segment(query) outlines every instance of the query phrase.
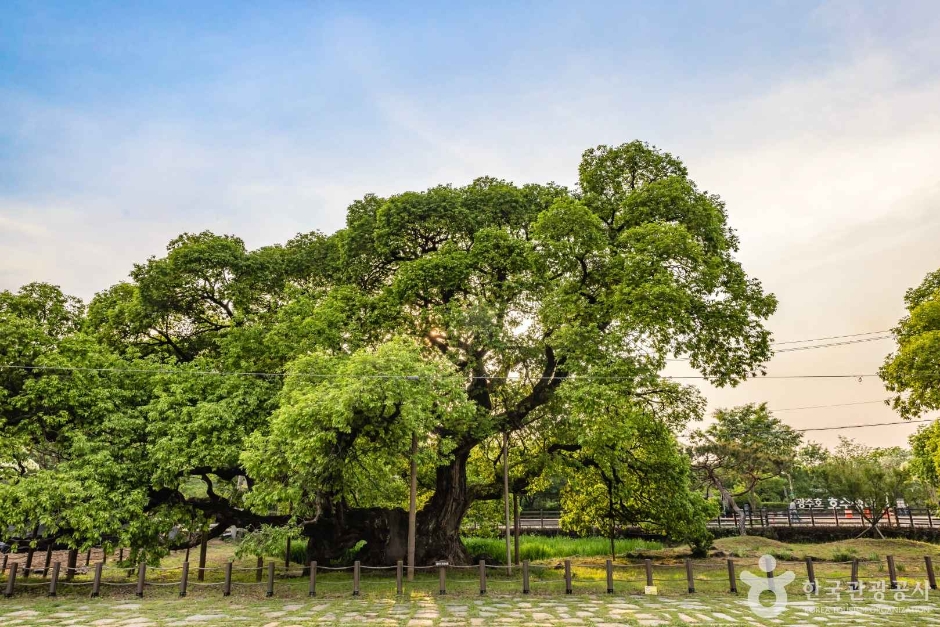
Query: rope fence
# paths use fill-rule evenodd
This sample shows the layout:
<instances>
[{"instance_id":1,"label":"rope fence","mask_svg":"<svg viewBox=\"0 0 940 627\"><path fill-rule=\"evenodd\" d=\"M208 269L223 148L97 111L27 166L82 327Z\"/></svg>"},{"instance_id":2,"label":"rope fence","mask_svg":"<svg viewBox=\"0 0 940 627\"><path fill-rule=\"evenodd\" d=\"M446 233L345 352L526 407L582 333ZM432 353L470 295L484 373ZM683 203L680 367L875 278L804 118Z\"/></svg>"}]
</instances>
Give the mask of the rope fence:
<instances>
[{"instance_id":1,"label":"rope fence","mask_svg":"<svg viewBox=\"0 0 940 627\"><path fill-rule=\"evenodd\" d=\"M527 594L535 587L552 594L573 594L576 590L589 593L604 591L608 593L655 594L659 591L696 593L697 588L711 592L737 593L737 580L744 569L770 576L788 571L806 574L804 589L818 594L823 582L835 590L846 584L845 590L876 589L879 581L886 590L907 590L908 584L916 584L916 589L937 590L937 579L931 556L898 560L889 555L884 560L814 561L811 557L801 561L775 561L769 574L762 569L766 566L729 559L723 563L695 563L690 558L681 563L654 564L648 559L642 563L616 564L609 560L602 563L573 563L569 558L554 566L525 562L511 566L481 562L475 565L452 565L445 563L414 567L421 577L406 583L409 589L424 590L437 588L439 595L448 594L449 587L467 594L467 586L477 585L481 594L486 594L490 585L498 590ZM314 561L300 568L279 567L272 561L260 561L257 567L236 567L233 562L211 567L195 567L200 581L189 582L190 564L185 562L179 566L152 567L142 563L135 568L114 566L106 568L101 561L84 568L64 567L59 561L41 569L20 569L18 561L5 565L0 572L4 596L9 599L19 590L25 593L35 588L48 587L48 596L56 596L59 586L72 588L91 587L91 597L99 596L101 586L116 588L136 586L136 596L143 597L147 589L177 588L181 597L192 587L207 589L221 587L224 596L229 596L233 586L265 586L265 596L274 597L278 582L293 594L297 593L297 585L307 579L307 594L312 597L324 588L327 593L359 595L364 586L370 591L403 594L406 586L404 564L400 561L394 566L366 566L356 562L351 566L323 566ZM256 581L239 581L232 578L234 573L251 573ZM202 574L222 572L224 580L203 581ZM127 580L118 582L108 575L120 572ZM164 575L179 572L179 579L165 580ZM41 574L40 580L28 580L29 575ZM74 577L90 577L89 580L74 581Z\"/></svg>"}]
</instances>

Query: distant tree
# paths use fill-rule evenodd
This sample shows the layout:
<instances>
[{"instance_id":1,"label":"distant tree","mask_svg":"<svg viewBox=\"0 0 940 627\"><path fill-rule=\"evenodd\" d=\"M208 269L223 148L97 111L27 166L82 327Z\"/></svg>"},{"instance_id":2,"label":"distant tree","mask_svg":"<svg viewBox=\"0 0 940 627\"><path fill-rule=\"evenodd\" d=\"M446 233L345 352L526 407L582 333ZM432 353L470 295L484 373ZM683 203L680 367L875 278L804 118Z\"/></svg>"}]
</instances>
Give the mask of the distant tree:
<instances>
[{"instance_id":1,"label":"distant tree","mask_svg":"<svg viewBox=\"0 0 940 627\"><path fill-rule=\"evenodd\" d=\"M739 497L750 495L761 482L780 476L792 467L802 435L771 415L765 403L716 410L714 417L716 422L704 430L697 430L691 434L689 451L692 459L692 468L702 483L718 491L724 504L737 514L739 533L746 536L745 522L742 510L734 500Z\"/></svg>"},{"instance_id":2,"label":"distant tree","mask_svg":"<svg viewBox=\"0 0 940 627\"><path fill-rule=\"evenodd\" d=\"M911 445L911 470L924 486L924 502L934 507L938 505L938 497L937 492L940 487L940 421L936 421L920 428L908 438Z\"/></svg>"},{"instance_id":3,"label":"distant tree","mask_svg":"<svg viewBox=\"0 0 940 627\"><path fill-rule=\"evenodd\" d=\"M863 520L869 525L859 536L874 532L883 537L877 526L887 513L889 507L894 507L899 499L907 500L916 495L919 487L913 476L910 451L899 447L883 448L870 448L845 438L840 438L840 444L813 472L831 497L847 500Z\"/></svg>"},{"instance_id":4,"label":"distant tree","mask_svg":"<svg viewBox=\"0 0 940 627\"><path fill-rule=\"evenodd\" d=\"M879 373L888 390L897 393L890 404L903 417L909 419L922 415L928 411L940 409L940 269L929 274L918 287L907 290L904 299L908 313L892 331L899 347L887 357Z\"/></svg>"}]
</instances>

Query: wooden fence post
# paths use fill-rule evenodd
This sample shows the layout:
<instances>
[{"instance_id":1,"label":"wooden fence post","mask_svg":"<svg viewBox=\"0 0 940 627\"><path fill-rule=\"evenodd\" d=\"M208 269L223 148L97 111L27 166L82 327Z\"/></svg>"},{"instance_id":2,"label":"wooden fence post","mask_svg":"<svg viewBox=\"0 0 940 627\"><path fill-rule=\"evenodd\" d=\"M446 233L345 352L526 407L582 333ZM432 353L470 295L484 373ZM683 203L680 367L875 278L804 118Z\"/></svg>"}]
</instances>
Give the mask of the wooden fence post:
<instances>
[{"instance_id":1,"label":"wooden fence post","mask_svg":"<svg viewBox=\"0 0 940 627\"><path fill-rule=\"evenodd\" d=\"M694 581L692 560L690 558L686 558L685 561L688 589L688 593L695 593L695 588Z\"/></svg>"},{"instance_id":2,"label":"wooden fence post","mask_svg":"<svg viewBox=\"0 0 940 627\"><path fill-rule=\"evenodd\" d=\"M403 594L403 561L398 559L396 566L396 594L400 595Z\"/></svg>"},{"instance_id":3,"label":"wooden fence post","mask_svg":"<svg viewBox=\"0 0 940 627\"><path fill-rule=\"evenodd\" d=\"M231 592L232 574L233 563L229 560L225 565L225 578L223 586L223 596L230 596Z\"/></svg>"},{"instance_id":4,"label":"wooden fence post","mask_svg":"<svg viewBox=\"0 0 940 627\"><path fill-rule=\"evenodd\" d=\"M59 562L55 562L52 567L52 571L48 596L55 597L57 593L57 587L61 563Z\"/></svg>"},{"instance_id":5,"label":"wooden fence post","mask_svg":"<svg viewBox=\"0 0 940 627\"><path fill-rule=\"evenodd\" d=\"M897 589L897 578L895 564L893 555L887 555L887 560L889 572L890 585L891 589Z\"/></svg>"},{"instance_id":6,"label":"wooden fence post","mask_svg":"<svg viewBox=\"0 0 940 627\"><path fill-rule=\"evenodd\" d=\"M523 594L530 594L529 575L529 560L525 560L522 562L523 590Z\"/></svg>"},{"instance_id":7,"label":"wooden fence post","mask_svg":"<svg viewBox=\"0 0 940 627\"><path fill-rule=\"evenodd\" d=\"M267 583L266 597L273 597L274 593L274 584L275 566L275 562L272 560L268 562Z\"/></svg>"},{"instance_id":8,"label":"wooden fence post","mask_svg":"<svg viewBox=\"0 0 940 627\"><path fill-rule=\"evenodd\" d=\"M7 554L3 554L2 567L0 567L0 573L2 573L6 571L8 560L9 555Z\"/></svg>"},{"instance_id":9,"label":"wooden fence post","mask_svg":"<svg viewBox=\"0 0 940 627\"><path fill-rule=\"evenodd\" d=\"M310 561L309 570L309 577L308 596L312 597L316 596L317 561ZM398 577L401 577L401 561L399 561Z\"/></svg>"},{"instance_id":10,"label":"wooden fence post","mask_svg":"<svg viewBox=\"0 0 940 627\"><path fill-rule=\"evenodd\" d=\"M90 547L86 553L85 567L87 567L90 565L91 555L92 550Z\"/></svg>"},{"instance_id":11,"label":"wooden fence post","mask_svg":"<svg viewBox=\"0 0 940 627\"><path fill-rule=\"evenodd\" d=\"M815 527L815 520L814 509L811 505L810 510L811 524L812 525L810 526Z\"/></svg>"},{"instance_id":12,"label":"wooden fence post","mask_svg":"<svg viewBox=\"0 0 940 627\"><path fill-rule=\"evenodd\" d=\"M258 555L256 565L256 583L262 582L263 562L263 557Z\"/></svg>"},{"instance_id":13,"label":"wooden fence post","mask_svg":"<svg viewBox=\"0 0 940 627\"><path fill-rule=\"evenodd\" d=\"M479 560L480 595L486 595L487 583L485 564L485 560Z\"/></svg>"},{"instance_id":14,"label":"wooden fence post","mask_svg":"<svg viewBox=\"0 0 940 627\"><path fill-rule=\"evenodd\" d=\"M607 593L610 594L614 593L613 582L613 567L612 560L608 559L605 563L606 569L607 589Z\"/></svg>"},{"instance_id":15,"label":"wooden fence post","mask_svg":"<svg viewBox=\"0 0 940 627\"><path fill-rule=\"evenodd\" d=\"M446 595L446 565L439 565L439 595Z\"/></svg>"},{"instance_id":16,"label":"wooden fence post","mask_svg":"<svg viewBox=\"0 0 940 627\"><path fill-rule=\"evenodd\" d=\"M179 595L181 597L185 597L187 593L188 578L189 572L189 562L187 561L182 563L182 569L180 586Z\"/></svg>"},{"instance_id":17,"label":"wooden fence post","mask_svg":"<svg viewBox=\"0 0 940 627\"><path fill-rule=\"evenodd\" d=\"M138 578L136 591L136 595L138 598L142 598L144 594L144 590L146 571L146 562L140 562L138 569Z\"/></svg>"},{"instance_id":18,"label":"wooden fence post","mask_svg":"<svg viewBox=\"0 0 940 627\"><path fill-rule=\"evenodd\" d=\"M570 559L566 559L564 562L565 590L565 594L572 594L573 590L572 589L571 564Z\"/></svg>"},{"instance_id":19,"label":"wooden fence post","mask_svg":"<svg viewBox=\"0 0 940 627\"><path fill-rule=\"evenodd\" d=\"M835 521L835 525L838 529L839 524L838 509L837 508L833 508L833 512Z\"/></svg>"},{"instance_id":20,"label":"wooden fence post","mask_svg":"<svg viewBox=\"0 0 940 627\"><path fill-rule=\"evenodd\" d=\"M808 556L805 559L808 579L812 587L812 592L814 593L818 592L818 588L815 576L814 570L814 566L812 557Z\"/></svg>"},{"instance_id":21,"label":"wooden fence post","mask_svg":"<svg viewBox=\"0 0 940 627\"><path fill-rule=\"evenodd\" d=\"M852 563L851 569L851 573L849 585L849 589L855 591L859 590L858 570L859 562L858 558L853 558Z\"/></svg>"},{"instance_id":22,"label":"wooden fence post","mask_svg":"<svg viewBox=\"0 0 940 627\"><path fill-rule=\"evenodd\" d=\"M908 506L907 511L911 529L914 529L914 522L912 513L912 509Z\"/></svg>"},{"instance_id":23,"label":"wooden fence post","mask_svg":"<svg viewBox=\"0 0 940 627\"><path fill-rule=\"evenodd\" d=\"M731 593L737 593L736 581L735 572L735 568L734 563L732 559L727 559L727 565L729 581L729 588Z\"/></svg>"},{"instance_id":24,"label":"wooden fence post","mask_svg":"<svg viewBox=\"0 0 940 627\"><path fill-rule=\"evenodd\" d=\"M101 577L102 573L103 563L99 562L95 564L94 576L93 579L91 595L94 598L99 596L100 594Z\"/></svg>"},{"instance_id":25,"label":"wooden fence post","mask_svg":"<svg viewBox=\"0 0 940 627\"><path fill-rule=\"evenodd\" d=\"M650 559L645 559L644 561L646 576L647 583L645 584L648 586L654 586L653 581L652 564Z\"/></svg>"},{"instance_id":26,"label":"wooden fence post","mask_svg":"<svg viewBox=\"0 0 940 627\"><path fill-rule=\"evenodd\" d=\"M354 563L353 576L353 596L359 596L360 592L360 561L356 560Z\"/></svg>"},{"instance_id":27,"label":"wooden fence post","mask_svg":"<svg viewBox=\"0 0 940 627\"><path fill-rule=\"evenodd\" d=\"M13 562L10 567L10 570L6 584L5 595L6 598L9 598L13 596L14 589L15 583L18 567L18 562Z\"/></svg>"},{"instance_id":28,"label":"wooden fence post","mask_svg":"<svg viewBox=\"0 0 940 627\"><path fill-rule=\"evenodd\" d=\"M927 571L930 589L935 590L937 589L936 576L932 564L932 558L928 554L925 558L925 567Z\"/></svg>"}]
</instances>

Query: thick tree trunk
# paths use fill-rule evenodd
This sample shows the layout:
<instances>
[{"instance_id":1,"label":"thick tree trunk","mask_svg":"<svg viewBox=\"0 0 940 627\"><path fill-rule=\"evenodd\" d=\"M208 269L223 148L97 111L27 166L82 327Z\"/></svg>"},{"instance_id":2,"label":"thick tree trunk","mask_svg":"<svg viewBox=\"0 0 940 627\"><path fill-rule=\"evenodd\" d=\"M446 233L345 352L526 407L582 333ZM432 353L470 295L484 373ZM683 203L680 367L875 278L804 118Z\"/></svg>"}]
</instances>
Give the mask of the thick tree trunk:
<instances>
[{"instance_id":1,"label":"thick tree trunk","mask_svg":"<svg viewBox=\"0 0 940 627\"><path fill-rule=\"evenodd\" d=\"M408 513L405 509L365 508L346 508L323 513L316 523L306 526L304 534L308 539L307 560L326 564L341 558L362 539L367 543L353 557L368 565L394 565L398 560L407 561ZM437 468L435 493L426 505L417 515L415 558L416 565L429 565L438 560L445 560L455 564L467 564L470 557L460 539L460 524L471 503L467 489L466 464L471 446L456 450L451 464Z\"/></svg>"}]
</instances>

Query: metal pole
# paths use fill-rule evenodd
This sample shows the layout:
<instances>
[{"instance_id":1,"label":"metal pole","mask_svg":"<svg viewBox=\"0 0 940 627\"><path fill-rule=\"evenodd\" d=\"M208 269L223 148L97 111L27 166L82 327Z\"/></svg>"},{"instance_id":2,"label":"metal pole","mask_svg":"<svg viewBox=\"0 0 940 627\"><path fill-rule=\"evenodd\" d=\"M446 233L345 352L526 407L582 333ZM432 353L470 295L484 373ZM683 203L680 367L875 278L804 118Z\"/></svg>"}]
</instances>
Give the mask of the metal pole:
<instances>
[{"instance_id":1,"label":"metal pole","mask_svg":"<svg viewBox=\"0 0 940 627\"><path fill-rule=\"evenodd\" d=\"M417 434L413 432L412 437L410 467L410 492L407 549L408 571L408 581L413 583L415 571L416 533L416 503L417 481L417 470L416 457L418 442Z\"/></svg>"},{"instance_id":2,"label":"metal pole","mask_svg":"<svg viewBox=\"0 0 940 627\"><path fill-rule=\"evenodd\" d=\"M511 576L512 572L512 562L510 536L510 513L509 490L508 457L508 446L509 436L507 431L503 435L503 451L502 449L503 465L504 495L505 531L506 554L507 574Z\"/></svg>"},{"instance_id":3,"label":"metal pole","mask_svg":"<svg viewBox=\"0 0 940 627\"><path fill-rule=\"evenodd\" d=\"M520 555L519 551L520 543L520 515L518 494L513 493L514 525L514 558L513 563L518 566L520 562Z\"/></svg>"}]
</instances>

